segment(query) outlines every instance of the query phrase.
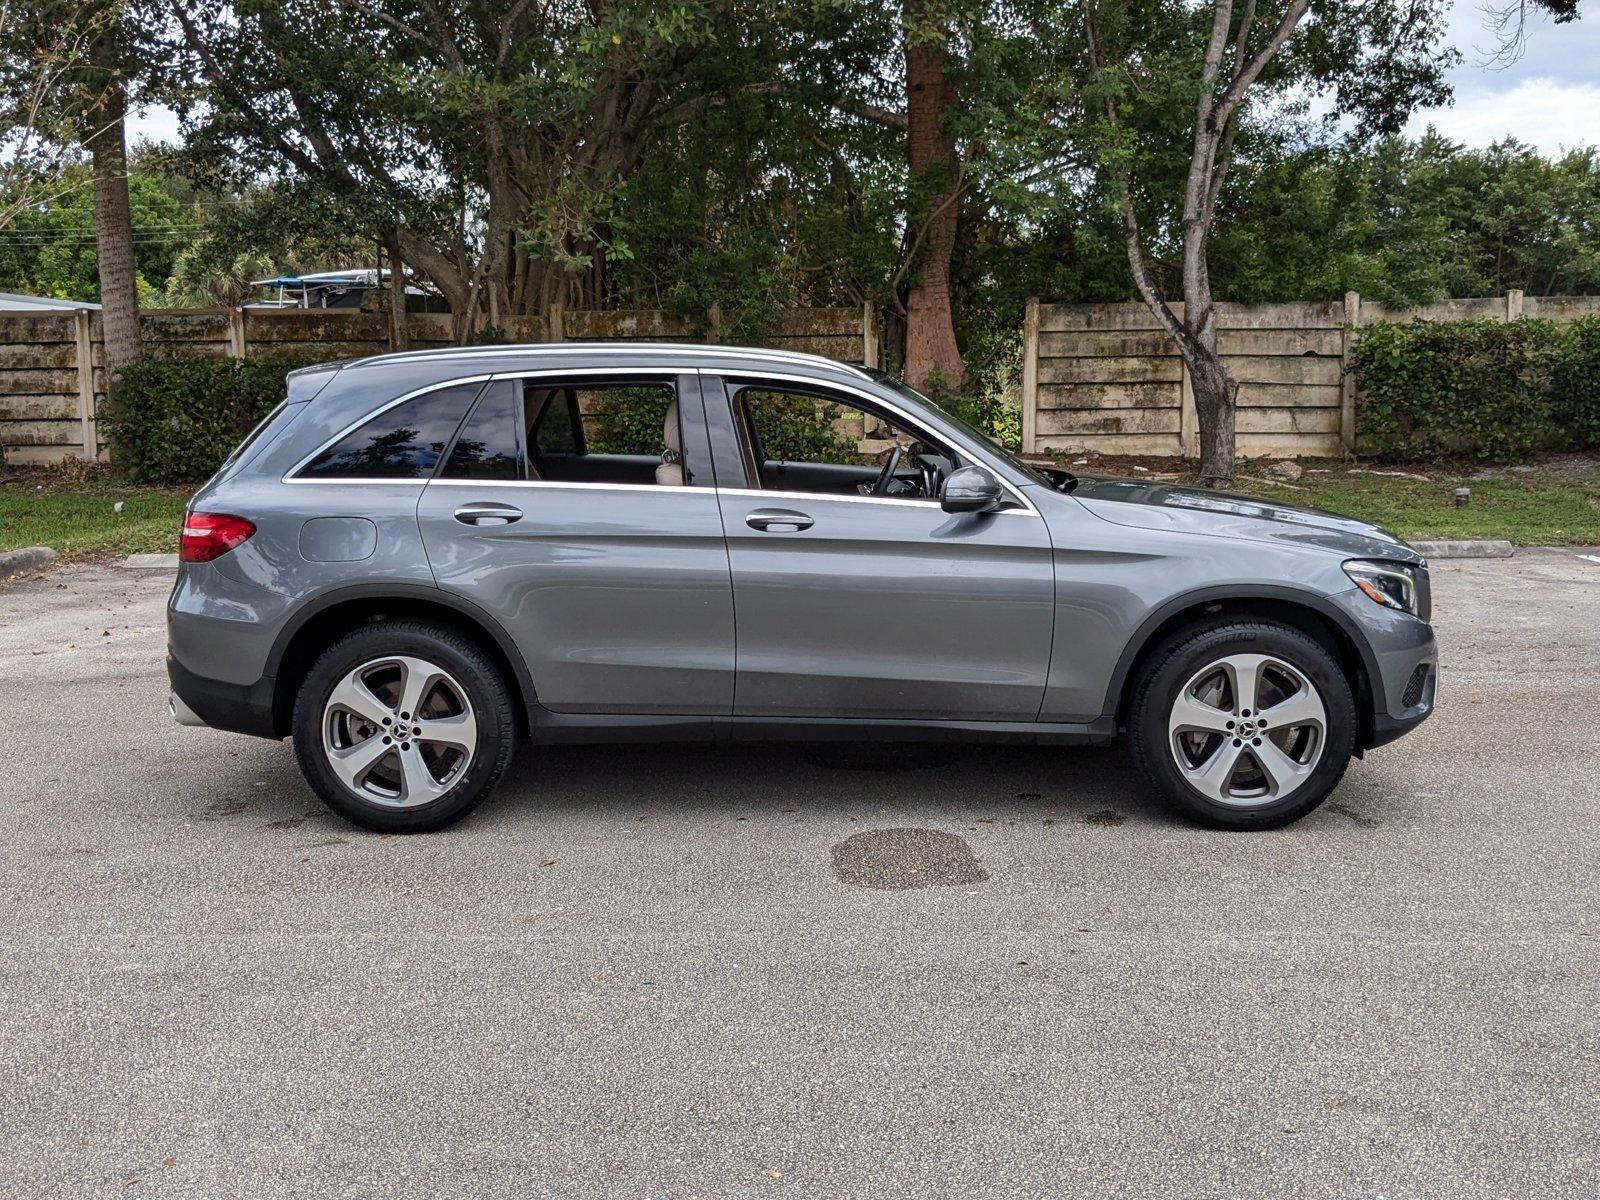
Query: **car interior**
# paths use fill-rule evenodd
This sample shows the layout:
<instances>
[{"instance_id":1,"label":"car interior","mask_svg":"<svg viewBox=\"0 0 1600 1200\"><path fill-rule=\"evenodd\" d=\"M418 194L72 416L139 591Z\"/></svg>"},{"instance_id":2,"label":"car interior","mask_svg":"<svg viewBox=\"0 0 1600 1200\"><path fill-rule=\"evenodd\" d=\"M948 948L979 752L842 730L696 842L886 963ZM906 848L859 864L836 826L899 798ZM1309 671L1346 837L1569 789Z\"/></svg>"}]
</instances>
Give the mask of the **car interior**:
<instances>
[{"instance_id":1,"label":"car interior","mask_svg":"<svg viewBox=\"0 0 1600 1200\"><path fill-rule=\"evenodd\" d=\"M745 384L732 391L748 475L763 489L842 495L938 500L945 479L961 462L954 452L880 414L818 393ZM600 482L681 486L686 482L675 392L670 384L658 382L571 382L551 386L531 379L525 384L523 404L528 479L556 482Z\"/></svg>"},{"instance_id":2,"label":"car interior","mask_svg":"<svg viewBox=\"0 0 1600 1200\"><path fill-rule=\"evenodd\" d=\"M558 482L605 482L677 486L685 483L675 389L664 383L566 383L552 387L528 380L524 393L528 479Z\"/></svg>"},{"instance_id":3,"label":"car interior","mask_svg":"<svg viewBox=\"0 0 1600 1200\"><path fill-rule=\"evenodd\" d=\"M750 384L733 392L734 408L740 423L747 471L764 489L828 494L938 500L945 480L961 462L956 454L919 433L911 432L880 414L826 396Z\"/></svg>"}]
</instances>

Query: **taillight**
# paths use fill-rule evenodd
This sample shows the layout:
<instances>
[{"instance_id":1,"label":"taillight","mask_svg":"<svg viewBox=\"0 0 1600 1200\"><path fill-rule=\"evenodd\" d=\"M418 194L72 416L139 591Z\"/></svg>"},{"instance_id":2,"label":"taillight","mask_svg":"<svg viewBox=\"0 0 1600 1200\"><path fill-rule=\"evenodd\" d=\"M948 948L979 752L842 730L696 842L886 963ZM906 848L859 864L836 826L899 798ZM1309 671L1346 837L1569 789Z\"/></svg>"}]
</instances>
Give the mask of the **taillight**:
<instances>
[{"instance_id":1,"label":"taillight","mask_svg":"<svg viewBox=\"0 0 1600 1200\"><path fill-rule=\"evenodd\" d=\"M245 518L229 514L190 512L185 516L180 539L180 561L198 563L212 561L246 541L256 530L255 524Z\"/></svg>"}]
</instances>

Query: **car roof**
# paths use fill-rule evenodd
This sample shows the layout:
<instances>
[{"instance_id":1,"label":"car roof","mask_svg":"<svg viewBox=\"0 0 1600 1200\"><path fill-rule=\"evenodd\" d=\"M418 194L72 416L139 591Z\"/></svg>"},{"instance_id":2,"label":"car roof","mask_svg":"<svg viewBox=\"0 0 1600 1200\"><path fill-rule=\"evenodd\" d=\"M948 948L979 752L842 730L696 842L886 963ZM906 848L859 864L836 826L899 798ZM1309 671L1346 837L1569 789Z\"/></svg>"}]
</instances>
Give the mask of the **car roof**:
<instances>
[{"instance_id":1,"label":"car roof","mask_svg":"<svg viewBox=\"0 0 1600 1200\"><path fill-rule=\"evenodd\" d=\"M448 362L494 372L519 370L567 363L590 365L598 361L620 361L647 358L655 364L697 367L732 364L805 367L818 372L859 379L871 379L866 370L857 365L818 355L776 349L695 344L644 342L640 343L571 341L555 343L480 345L390 353L344 362L341 369L349 371L411 364L436 366Z\"/></svg>"}]
</instances>

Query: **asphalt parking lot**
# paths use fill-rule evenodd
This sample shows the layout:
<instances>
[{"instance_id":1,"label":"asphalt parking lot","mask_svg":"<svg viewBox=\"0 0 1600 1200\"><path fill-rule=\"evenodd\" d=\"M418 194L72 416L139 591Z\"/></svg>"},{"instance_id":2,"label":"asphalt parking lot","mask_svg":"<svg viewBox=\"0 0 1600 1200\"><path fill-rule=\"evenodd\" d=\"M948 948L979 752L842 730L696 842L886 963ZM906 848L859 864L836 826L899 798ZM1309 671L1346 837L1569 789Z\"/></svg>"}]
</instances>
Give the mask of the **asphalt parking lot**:
<instances>
[{"instance_id":1,"label":"asphalt parking lot","mask_svg":"<svg viewBox=\"0 0 1600 1200\"><path fill-rule=\"evenodd\" d=\"M1434 586L1444 665L1438 713L1418 733L1355 764L1333 801L1297 827L1235 836L1179 824L1146 799L1122 752L939 748L862 754L786 747L523 750L517 774L477 816L444 834L406 839L369 835L324 814L283 745L175 726L165 712L161 577L104 568L63 569L0 591L0 804L4 926L0 978L0 1195L13 1196L1060 1197L1597 1197L1600 1186L1600 564L1552 550L1501 562L1439 563Z\"/></svg>"}]
</instances>

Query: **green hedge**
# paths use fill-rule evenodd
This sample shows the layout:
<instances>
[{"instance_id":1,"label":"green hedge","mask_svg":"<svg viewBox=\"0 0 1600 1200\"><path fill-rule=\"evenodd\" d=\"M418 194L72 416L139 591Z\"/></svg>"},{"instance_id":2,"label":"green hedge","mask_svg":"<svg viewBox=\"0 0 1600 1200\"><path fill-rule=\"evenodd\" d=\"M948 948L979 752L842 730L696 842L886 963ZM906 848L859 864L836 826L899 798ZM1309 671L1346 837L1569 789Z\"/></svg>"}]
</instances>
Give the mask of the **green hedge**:
<instances>
[{"instance_id":1,"label":"green hedge","mask_svg":"<svg viewBox=\"0 0 1600 1200\"><path fill-rule=\"evenodd\" d=\"M285 372L306 364L303 358L272 356L238 360L206 356L180 355L143 361L122 370L113 397L100 419L117 469L136 483L184 483L209 477L252 427L285 396Z\"/></svg>"},{"instance_id":2,"label":"green hedge","mask_svg":"<svg viewBox=\"0 0 1600 1200\"><path fill-rule=\"evenodd\" d=\"M1353 355L1359 388L1357 415L1358 447L1363 453L1396 458L1463 456L1508 460L1542 449L1584 449L1600 447L1600 318L1585 318L1565 325L1546 320L1377 323L1362 330Z\"/></svg>"}]
</instances>

